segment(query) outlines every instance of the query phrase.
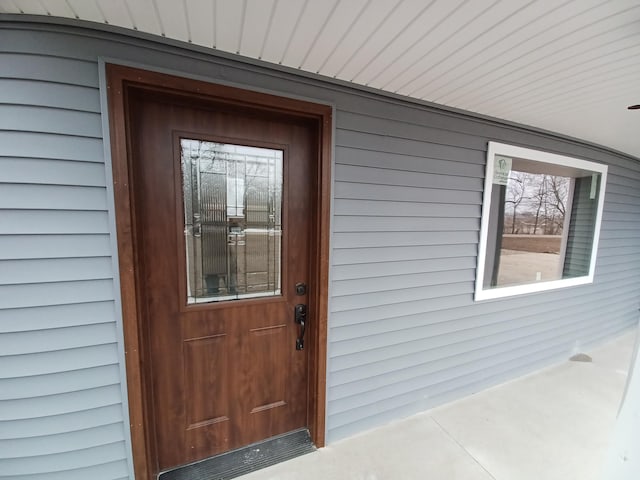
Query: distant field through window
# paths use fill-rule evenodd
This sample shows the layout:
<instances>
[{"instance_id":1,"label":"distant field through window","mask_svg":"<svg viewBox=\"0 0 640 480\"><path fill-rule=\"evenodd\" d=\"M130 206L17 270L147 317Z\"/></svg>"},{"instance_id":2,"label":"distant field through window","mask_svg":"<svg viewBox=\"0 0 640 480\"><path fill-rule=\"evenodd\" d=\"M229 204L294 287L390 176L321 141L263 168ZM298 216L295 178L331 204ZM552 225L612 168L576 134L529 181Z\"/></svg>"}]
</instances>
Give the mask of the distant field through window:
<instances>
[{"instance_id":1,"label":"distant field through window","mask_svg":"<svg viewBox=\"0 0 640 480\"><path fill-rule=\"evenodd\" d=\"M606 182L607 166L597 163L505 144L490 142L488 150L479 257L476 284L476 300L502 297L576 285L592 282Z\"/></svg>"}]
</instances>

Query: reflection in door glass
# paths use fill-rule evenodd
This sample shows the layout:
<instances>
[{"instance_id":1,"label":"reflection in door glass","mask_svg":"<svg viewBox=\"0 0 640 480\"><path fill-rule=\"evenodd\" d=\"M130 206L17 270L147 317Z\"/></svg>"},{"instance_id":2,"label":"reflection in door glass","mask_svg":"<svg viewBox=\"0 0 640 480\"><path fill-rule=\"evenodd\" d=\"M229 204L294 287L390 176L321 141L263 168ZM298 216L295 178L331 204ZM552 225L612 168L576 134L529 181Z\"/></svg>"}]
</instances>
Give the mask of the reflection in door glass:
<instances>
[{"instance_id":1,"label":"reflection in door glass","mask_svg":"<svg viewBox=\"0 0 640 480\"><path fill-rule=\"evenodd\" d=\"M190 139L181 139L181 159L184 203L187 287L187 304L281 295L282 190L283 176L283 152L279 150L219 143Z\"/></svg>"}]
</instances>

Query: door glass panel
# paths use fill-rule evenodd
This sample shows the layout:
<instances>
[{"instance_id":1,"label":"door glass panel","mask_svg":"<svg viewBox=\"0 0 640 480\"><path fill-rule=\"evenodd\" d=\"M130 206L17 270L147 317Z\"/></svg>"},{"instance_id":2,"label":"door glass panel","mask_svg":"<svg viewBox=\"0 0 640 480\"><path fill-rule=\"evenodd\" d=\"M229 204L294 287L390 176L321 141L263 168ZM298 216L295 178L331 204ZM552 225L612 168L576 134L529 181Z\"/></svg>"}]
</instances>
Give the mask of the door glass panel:
<instances>
[{"instance_id":1,"label":"door glass panel","mask_svg":"<svg viewBox=\"0 0 640 480\"><path fill-rule=\"evenodd\" d=\"M282 186L283 182L283 151L277 150L182 138L181 143L181 159L185 226L184 230L186 250L187 300L188 304L281 295Z\"/></svg>"}]
</instances>

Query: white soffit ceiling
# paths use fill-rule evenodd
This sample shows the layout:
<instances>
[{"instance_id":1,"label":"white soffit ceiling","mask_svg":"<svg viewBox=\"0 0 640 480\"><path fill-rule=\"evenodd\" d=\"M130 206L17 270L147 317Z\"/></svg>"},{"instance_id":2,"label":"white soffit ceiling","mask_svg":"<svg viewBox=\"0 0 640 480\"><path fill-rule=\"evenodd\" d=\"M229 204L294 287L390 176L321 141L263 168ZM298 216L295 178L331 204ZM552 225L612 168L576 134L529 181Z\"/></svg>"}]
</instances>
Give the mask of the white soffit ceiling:
<instances>
[{"instance_id":1,"label":"white soffit ceiling","mask_svg":"<svg viewBox=\"0 0 640 480\"><path fill-rule=\"evenodd\" d=\"M80 19L124 27L287 66L420 99L566 134L613 148L640 157L640 110L630 111L627 106L640 103L640 0L225 0L0 0L0 12L46 15Z\"/></svg>"}]
</instances>

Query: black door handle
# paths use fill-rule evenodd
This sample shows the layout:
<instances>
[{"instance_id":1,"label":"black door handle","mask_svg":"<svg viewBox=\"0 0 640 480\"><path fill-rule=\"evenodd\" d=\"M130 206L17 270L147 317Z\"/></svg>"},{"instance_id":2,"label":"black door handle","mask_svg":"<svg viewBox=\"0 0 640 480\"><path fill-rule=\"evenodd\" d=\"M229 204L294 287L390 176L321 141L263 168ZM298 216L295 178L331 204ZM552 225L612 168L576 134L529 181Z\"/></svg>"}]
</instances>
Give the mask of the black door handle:
<instances>
[{"instance_id":1,"label":"black door handle","mask_svg":"<svg viewBox=\"0 0 640 480\"><path fill-rule=\"evenodd\" d=\"M295 306L295 313L294 317L295 323L301 325L299 336L296 340L296 350L304 350L304 336L306 328L307 312L307 306L303 304L299 304Z\"/></svg>"}]
</instances>

